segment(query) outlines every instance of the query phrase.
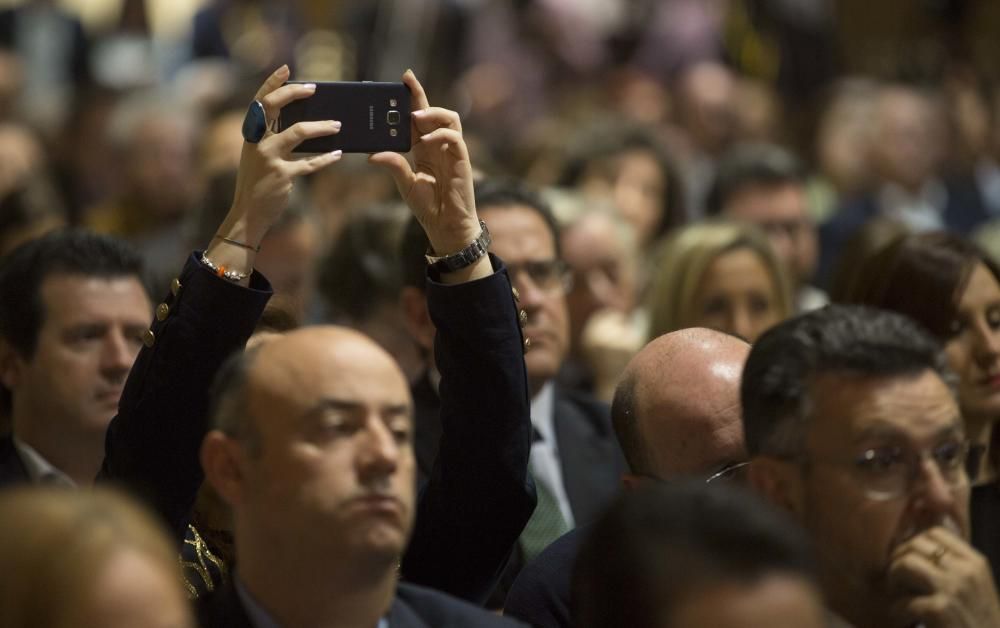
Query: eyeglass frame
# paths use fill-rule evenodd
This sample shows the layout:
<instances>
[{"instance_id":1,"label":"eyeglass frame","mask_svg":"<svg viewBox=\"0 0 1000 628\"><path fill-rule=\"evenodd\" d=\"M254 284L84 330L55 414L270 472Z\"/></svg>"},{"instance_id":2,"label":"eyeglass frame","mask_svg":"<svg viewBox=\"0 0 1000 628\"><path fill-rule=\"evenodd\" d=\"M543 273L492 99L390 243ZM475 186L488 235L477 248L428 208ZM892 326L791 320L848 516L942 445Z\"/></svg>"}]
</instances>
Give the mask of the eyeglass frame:
<instances>
[{"instance_id":1,"label":"eyeglass frame","mask_svg":"<svg viewBox=\"0 0 1000 628\"><path fill-rule=\"evenodd\" d=\"M911 495L917 479L921 474L920 470L927 458L932 460L939 475L952 491L971 485L973 480L968 472L967 461L974 448L970 440L961 438L938 443L933 447L916 452L911 448L900 446L886 446L869 448L854 456L853 460L828 460L807 455L769 456L771 457L801 464L819 463L848 468L860 482L867 498L873 501L890 501ZM864 477L863 463L872 461L878 450L896 448L898 460L893 463L902 461L902 453L908 453L907 469L903 486L893 491L873 489ZM957 444L960 452L950 468L946 467L935 454L938 449ZM957 478L951 479L949 474L957 474Z\"/></svg>"},{"instance_id":2,"label":"eyeglass frame","mask_svg":"<svg viewBox=\"0 0 1000 628\"><path fill-rule=\"evenodd\" d=\"M750 461L740 461L736 462L731 462L724 465L716 471L700 477L704 477L704 482L708 484L722 480L730 480L736 476L742 474L749 465ZM660 483L665 483L669 481L647 473L638 473L632 475ZM699 474L695 474L688 477L699 477Z\"/></svg>"},{"instance_id":3,"label":"eyeglass frame","mask_svg":"<svg viewBox=\"0 0 1000 628\"><path fill-rule=\"evenodd\" d=\"M517 275L522 271L527 274L534 287L547 294L567 294L572 290L573 282L573 276L571 270L566 262L557 258L543 260L532 260L515 264L505 262L508 275L513 283ZM553 279L543 282L537 279L530 268L538 268L543 266L552 269Z\"/></svg>"}]
</instances>

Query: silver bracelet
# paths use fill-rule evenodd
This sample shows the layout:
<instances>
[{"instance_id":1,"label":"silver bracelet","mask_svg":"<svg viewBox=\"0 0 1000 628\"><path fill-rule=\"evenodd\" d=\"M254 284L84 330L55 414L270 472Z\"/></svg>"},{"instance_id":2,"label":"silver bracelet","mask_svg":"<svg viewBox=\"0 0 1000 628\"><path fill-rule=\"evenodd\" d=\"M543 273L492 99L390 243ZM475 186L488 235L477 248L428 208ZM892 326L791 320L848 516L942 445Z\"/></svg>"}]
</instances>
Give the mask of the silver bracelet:
<instances>
[{"instance_id":1,"label":"silver bracelet","mask_svg":"<svg viewBox=\"0 0 1000 628\"><path fill-rule=\"evenodd\" d=\"M214 263L203 253L202 253L200 261L208 269L218 276L233 282L239 282L248 277L253 272L251 268L250 273L241 273L228 269L224 266L219 266Z\"/></svg>"}]
</instances>

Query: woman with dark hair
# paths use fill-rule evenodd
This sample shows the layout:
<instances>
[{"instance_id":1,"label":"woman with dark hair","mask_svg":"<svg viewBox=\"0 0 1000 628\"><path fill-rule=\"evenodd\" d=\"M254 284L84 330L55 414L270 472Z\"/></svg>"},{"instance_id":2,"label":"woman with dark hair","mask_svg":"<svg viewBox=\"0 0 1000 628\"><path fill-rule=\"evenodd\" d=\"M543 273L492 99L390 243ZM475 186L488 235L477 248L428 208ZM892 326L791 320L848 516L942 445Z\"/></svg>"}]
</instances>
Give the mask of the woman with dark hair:
<instances>
[{"instance_id":1,"label":"woman with dark hair","mask_svg":"<svg viewBox=\"0 0 1000 628\"><path fill-rule=\"evenodd\" d=\"M650 128L611 122L607 124L596 125L584 132L571 143L566 160L558 180L558 185L591 194L610 198L623 219L634 227L641 250L648 251L669 231L687 221L682 185L671 155Z\"/></svg>"},{"instance_id":2,"label":"woman with dark hair","mask_svg":"<svg viewBox=\"0 0 1000 628\"><path fill-rule=\"evenodd\" d=\"M900 238L869 259L851 287L842 297L845 302L867 304L903 313L920 322L943 343L948 363L959 378L957 390L966 431L978 455L970 455L970 471L977 481L971 500L973 544L991 559L995 576L1000 576L1000 536L989 533L1000 517L1000 484L997 480L1000 467L1000 430L994 432L993 424L1000 419L1000 267L976 245L956 235L935 232L910 235Z\"/></svg>"}]
</instances>

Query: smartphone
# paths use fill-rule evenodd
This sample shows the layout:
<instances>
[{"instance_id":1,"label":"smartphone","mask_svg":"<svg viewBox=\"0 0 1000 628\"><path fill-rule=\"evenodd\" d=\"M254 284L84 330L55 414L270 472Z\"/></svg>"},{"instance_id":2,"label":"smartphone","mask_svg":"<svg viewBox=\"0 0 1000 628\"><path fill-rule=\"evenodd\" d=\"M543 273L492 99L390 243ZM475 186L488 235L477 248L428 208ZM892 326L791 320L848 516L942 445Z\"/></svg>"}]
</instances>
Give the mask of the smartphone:
<instances>
[{"instance_id":1,"label":"smartphone","mask_svg":"<svg viewBox=\"0 0 1000 628\"><path fill-rule=\"evenodd\" d=\"M312 96L291 102L281 110L278 122L279 132L300 121L337 120L343 124L338 134L303 141L293 152L306 153L320 153L341 150L347 153L408 152L411 146L410 103L410 90L405 84L385 82L316 82L316 91ZM309 81L291 81L288 83L305 83Z\"/></svg>"}]
</instances>

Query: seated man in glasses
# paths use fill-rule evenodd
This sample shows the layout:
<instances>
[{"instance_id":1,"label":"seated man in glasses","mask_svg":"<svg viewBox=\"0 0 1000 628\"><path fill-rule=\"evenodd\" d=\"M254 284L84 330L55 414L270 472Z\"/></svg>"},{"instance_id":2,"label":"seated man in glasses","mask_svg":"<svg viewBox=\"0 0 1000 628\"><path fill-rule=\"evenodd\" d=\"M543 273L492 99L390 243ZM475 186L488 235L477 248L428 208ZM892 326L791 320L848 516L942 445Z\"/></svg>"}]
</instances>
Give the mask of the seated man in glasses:
<instances>
[{"instance_id":1,"label":"seated man in glasses","mask_svg":"<svg viewBox=\"0 0 1000 628\"><path fill-rule=\"evenodd\" d=\"M501 607L504 594L522 564L535 557L547 545L573 527L593 520L615 495L626 464L612 432L607 405L586 396L561 389L554 380L567 355L569 343L569 323L566 296L569 274L560 256L558 232L554 218L545 203L531 191L515 184L496 181L479 181L475 190L477 211L492 233L491 251L505 261L520 309L526 348L525 361L531 398L531 416L534 434L530 455L530 468L538 496L538 504L519 541L498 591L489 602L491 607ZM411 387L415 404L415 447L420 476L430 476L441 438L448 438L449 428L438 419L439 400L433 350L435 329L427 313L427 301L423 290L427 241L420 226L414 221L408 227L402 246L404 281L401 302L409 331L425 353L428 369Z\"/></svg>"},{"instance_id":2,"label":"seated man in glasses","mask_svg":"<svg viewBox=\"0 0 1000 628\"><path fill-rule=\"evenodd\" d=\"M632 472L622 476L622 483L629 490L651 483L673 481L683 478L699 478L713 483L723 479L739 480L745 459L739 397L740 375L750 346L738 338L713 330L694 328L668 333L650 342L630 361L617 387L612 406L612 418L617 436ZM571 531L549 546L538 558L527 565L515 581L507 598L505 614L524 620L537 628L568 628L573 625L570 616L570 590L571 574L580 543L587 533L587 526Z\"/></svg>"},{"instance_id":3,"label":"seated man in glasses","mask_svg":"<svg viewBox=\"0 0 1000 628\"><path fill-rule=\"evenodd\" d=\"M789 320L765 333L752 348L743 376L741 393L747 448L750 455L749 482L774 503L790 511L811 536L818 556L821 583L836 626L849 625L859 628L1000 626L1000 605L987 561L969 545L969 482L964 465L968 448L949 373L939 345L914 323L899 315L865 308L833 306Z\"/></svg>"}]
</instances>

